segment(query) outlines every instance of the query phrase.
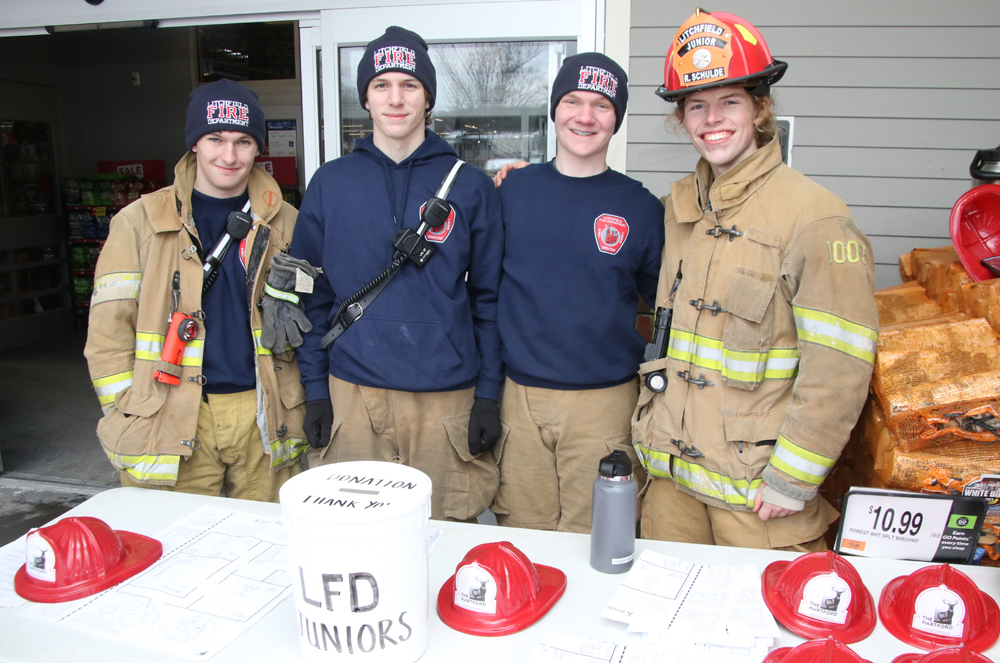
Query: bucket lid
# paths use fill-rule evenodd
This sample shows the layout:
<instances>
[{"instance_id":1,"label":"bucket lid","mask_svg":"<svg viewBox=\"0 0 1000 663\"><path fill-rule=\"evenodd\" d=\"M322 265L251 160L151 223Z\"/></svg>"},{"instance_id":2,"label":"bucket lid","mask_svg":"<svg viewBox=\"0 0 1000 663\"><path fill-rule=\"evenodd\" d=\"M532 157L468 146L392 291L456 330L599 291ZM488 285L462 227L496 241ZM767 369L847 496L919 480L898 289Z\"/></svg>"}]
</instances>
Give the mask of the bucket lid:
<instances>
[{"instance_id":1,"label":"bucket lid","mask_svg":"<svg viewBox=\"0 0 1000 663\"><path fill-rule=\"evenodd\" d=\"M854 567L844 558L831 551L804 554L793 561L776 561L767 566L762 576L762 592L766 603L774 616L791 631L806 638L823 638L831 635L843 643L853 643L864 639L874 630L877 619L874 600Z\"/></svg>"},{"instance_id":2,"label":"bucket lid","mask_svg":"<svg viewBox=\"0 0 1000 663\"><path fill-rule=\"evenodd\" d=\"M456 568L456 573L442 585L438 598L438 613L443 622L455 630L480 636L500 636L520 631L540 619L562 595L566 587L566 575L557 568L533 564L525 554L508 541L480 544L470 550Z\"/></svg>"},{"instance_id":3,"label":"bucket lid","mask_svg":"<svg viewBox=\"0 0 1000 663\"><path fill-rule=\"evenodd\" d=\"M351 524L368 523L391 519L406 515L428 504L432 489L431 479L420 470L396 463L376 461L354 461L324 465L310 469L297 475L283 484L279 491L279 501L286 512L297 517L333 524Z\"/></svg>"},{"instance_id":4,"label":"bucket lid","mask_svg":"<svg viewBox=\"0 0 1000 663\"><path fill-rule=\"evenodd\" d=\"M809 641L794 647L786 647L774 650L764 659L763 663L872 663L866 659L863 659L846 645L831 637Z\"/></svg>"},{"instance_id":5,"label":"bucket lid","mask_svg":"<svg viewBox=\"0 0 1000 663\"><path fill-rule=\"evenodd\" d=\"M878 612L885 627L898 639L913 646L926 650L957 645L963 643L972 650L983 651L989 648L1000 634L1000 610L992 598L980 590L968 576L948 564L924 566L908 575L895 578L884 587L879 602Z\"/></svg>"},{"instance_id":6,"label":"bucket lid","mask_svg":"<svg viewBox=\"0 0 1000 663\"><path fill-rule=\"evenodd\" d=\"M901 655L893 659L892 663L993 663L990 659L979 653L967 648L963 645L940 649L927 653L910 653Z\"/></svg>"},{"instance_id":7,"label":"bucket lid","mask_svg":"<svg viewBox=\"0 0 1000 663\"><path fill-rule=\"evenodd\" d=\"M162 556L162 544L155 539L134 533L120 530L113 531L104 521L93 517L69 517L49 526L30 531L26 539L26 563L15 573L15 589L19 595L31 601L49 603L68 601L88 596L113 586L149 567Z\"/></svg>"}]
</instances>

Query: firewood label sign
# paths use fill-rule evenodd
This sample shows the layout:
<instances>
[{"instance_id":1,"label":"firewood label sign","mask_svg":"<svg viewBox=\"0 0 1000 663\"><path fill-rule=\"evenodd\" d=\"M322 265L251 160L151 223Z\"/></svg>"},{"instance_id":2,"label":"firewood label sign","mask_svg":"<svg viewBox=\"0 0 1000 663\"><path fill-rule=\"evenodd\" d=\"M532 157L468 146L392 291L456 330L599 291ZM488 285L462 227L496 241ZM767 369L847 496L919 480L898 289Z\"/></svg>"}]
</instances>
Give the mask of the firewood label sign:
<instances>
[{"instance_id":1,"label":"firewood label sign","mask_svg":"<svg viewBox=\"0 0 1000 663\"><path fill-rule=\"evenodd\" d=\"M852 488L845 496L840 528L834 550L839 553L870 557L944 563L967 563L973 558L982 528L987 504L985 498L923 494L898 491Z\"/></svg>"}]
</instances>

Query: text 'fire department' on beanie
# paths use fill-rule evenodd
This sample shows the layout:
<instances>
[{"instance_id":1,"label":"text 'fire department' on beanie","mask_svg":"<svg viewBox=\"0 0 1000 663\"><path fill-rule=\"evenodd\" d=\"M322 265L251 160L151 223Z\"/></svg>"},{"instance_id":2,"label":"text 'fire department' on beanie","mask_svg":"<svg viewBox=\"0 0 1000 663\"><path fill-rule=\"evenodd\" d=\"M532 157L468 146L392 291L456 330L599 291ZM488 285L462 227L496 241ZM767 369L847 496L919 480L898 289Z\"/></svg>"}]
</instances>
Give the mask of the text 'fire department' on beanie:
<instances>
[{"instance_id":1,"label":"text 'fire department' on beanie","mask_svg":"<svg viewBox=\"0 0 1000 663\"><path fill-rule=\"evenodd\" d=\"M256 141L258 150L263 151L265 143L265 119L256 92L234 81L227 79L222 79L199 87L191 92L185 129L186 145L189 149L197 143L199 139L209 133L221 131L232 131L244 133L252 137Z\"/></svg>"},{"instance_id":2,"label":"text 'fire department' on beanie","mask_svg":"<svg viewBox=\"0 0 1000 663\"><path fill-rule=\"evenodd\" d=\"M359 64L357 74L359 101L365 98L370 82L379 74L392 71L410 74L421 83L430 96L430 104L429 108L433 108L436 97L436 71L428 52L428 46L422 37L415 32L396 26L390 26L384 34L368 44Z\"/></svg>"},{"instance_id":3,"label":"text 'fire department' on beanie","mask_svg":"<svg viewBox=\"0 0 1000 663\"><path fill-rule=\"evenodd\" d=\"M623 69L612 59L600 53L589 52L575 55L565 59L553 83L551 98L551 119L555 121L555 109L562 97L570 92L580 90L600 93L610 100L616 112L615 132L616 134L624 119L628 101L627 76Z\"/></svg>"}]
</instances>

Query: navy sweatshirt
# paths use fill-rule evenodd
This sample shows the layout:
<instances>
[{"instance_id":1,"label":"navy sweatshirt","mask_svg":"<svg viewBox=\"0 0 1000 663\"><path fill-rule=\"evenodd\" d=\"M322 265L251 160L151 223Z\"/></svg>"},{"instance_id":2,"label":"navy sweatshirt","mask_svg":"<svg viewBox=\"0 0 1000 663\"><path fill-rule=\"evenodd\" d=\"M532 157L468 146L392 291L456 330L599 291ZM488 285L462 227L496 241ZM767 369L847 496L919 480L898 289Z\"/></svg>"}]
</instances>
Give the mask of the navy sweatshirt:
<instances>
[{"instance_id":1,"label":"navy sweatshirt","mask_svg":"<svg viewBox=\"0 0 1000 663\"><path fill-rule=\"evenodd\" d=\"M361 386L416 392L447 391L476 386L476 396L498 400L502 375L496 305L502 269L503 229L498 195L488 175L467 165L457 178L448 197L455 210L454 222L436 234L435 253L424 267L406 264L359 319L324 352L319 345L341 303L390 266L397 229L418 227L420 206L433 196L457 159L455 151L439 136L427 130L425 141L398 165L376 148L371 138L359 140L353 153L323 165L309 183L298 217L290 253L324 269L306 300L306 313L314 326L296 353L308 400L329 398L328 374Z\"/></svg>"},{"instance_id":2,"label":"navy sweatshirt","mask_svg":"<svg viewBox=\"0 0 1000 663\"><path fill-rule=\"evenodd\" d=\"M202 295L202 308L205 313L205 337L202 372L207 381L203 388L205 393L232 393L256 389L256 379L254 363L255 351L246 299L246 269L241 261L239 244L234 242L220 265L219 275L208 293ZM242 209L248 199L248 193L230 199L218 199L193 190L192 195L192 214L205 255L211 252L226 230L229 212Z\"/></svg>"},{"instance_id":3,"label":"navy sweatshirt","mask_svg":"<svg viewBox=\"0 0 1000 663\"><path fill-rule=\"evenodd\" d=\"M505 239L504 272L499 301L499 326L507 376L521 385L565 390L604 388L632 380L642 359L645 341L635 328L639 294L647 303L654 302L664 235L664 206L638 182L610 169L596 176L579 178L563 176L551 162L511 171L499 189L504 211Z\"/></svg>"}]
</instances>

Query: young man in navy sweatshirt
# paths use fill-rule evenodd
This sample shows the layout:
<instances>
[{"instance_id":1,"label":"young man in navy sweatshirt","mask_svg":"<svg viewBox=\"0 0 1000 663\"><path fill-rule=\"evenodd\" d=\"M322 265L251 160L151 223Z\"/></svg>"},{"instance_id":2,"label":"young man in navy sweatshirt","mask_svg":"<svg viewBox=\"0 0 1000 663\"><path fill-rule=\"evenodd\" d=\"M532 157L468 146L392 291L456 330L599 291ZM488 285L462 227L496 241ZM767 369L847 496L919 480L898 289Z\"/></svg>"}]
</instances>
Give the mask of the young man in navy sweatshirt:
<instances>
[{"instance_id":1,"label":"young man in navy sweatshirt","mask_svg":"<svg viewBox=\"0 0 1000 663\"><path fill-rule=\"evenodd\" d=\"M617 448L628 452L641 486L645 476L632 448L630 421L637 399L636 375L646 342L635 328L639 294L649 303L655 295L664 236L662 204L638 182L607 167L608 144L624 118L628 97L626 73L611 59L596 52L567 57L553 84L551 107L557 138L557 155L553 161L510 171L499 190L504 210L505 234L504 274L499 297L499 324L506 375L501 417L510 432L494 452L501 469L500 489L492 509L501 525L589 533L593 485L601 458Z\"/></svg>"},{"instance_id":2,"label":"young man in navy sweatshirt","mask_svg":"<svg viewBox=\"0 0 1000 663\"><path fill-rule=\"evenodd\" d=\"M398 230L418 228L422 205L434 196L458 159L455 151L427 126L436 93L436 73L422 37L395 25L368 45L358 68L358 93L374 124L373 134L358 141L353 153L323 165L312 178L303 201L290 253L324 269L306 303L306 313L313 325L297 355L307 395L306 433L312 447L310 465L367 459L400 462L425 472L433 481L432 518L463 520L474 519L492 503L499 474L489 450L500 436L499 397L502 375L496 305L501 273L503 231L498 194L486 174L469 166L460 171L447 197L455 215L426 235L435 252L424 267L406 263L361 316L324 350L320 343L341 305L391 265Z\"/></svg>"}]
</instances>

